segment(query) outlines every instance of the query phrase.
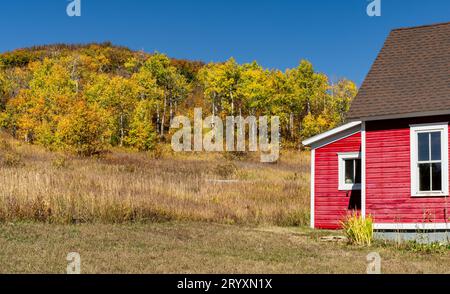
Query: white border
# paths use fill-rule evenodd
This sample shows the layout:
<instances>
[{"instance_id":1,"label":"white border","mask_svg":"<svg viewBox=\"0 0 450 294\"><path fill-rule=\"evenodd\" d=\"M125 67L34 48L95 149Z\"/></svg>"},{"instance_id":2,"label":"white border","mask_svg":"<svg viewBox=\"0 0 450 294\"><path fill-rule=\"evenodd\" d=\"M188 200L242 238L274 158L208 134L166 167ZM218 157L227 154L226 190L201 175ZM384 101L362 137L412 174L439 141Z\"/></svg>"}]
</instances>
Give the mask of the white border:
<instances>
[{"instance_id":1,"label":"white border","mask_svg":"<svg viewBox=\"0 0 450 294\"><path fill-rule=\"evenodd\" d=\"M364 220L366 216L366 123L367 122L363 121L361 127L361 180L361 214L363 218Z\"/></svg>"},{"instance_id":2,"label":"white border","mask_svg":"<svg viewBox=\"0 0 450 294\"><path fill-rule=\"evenodd\" d=\"M315 227L315 152L314 148L311 152L311 181L310 179L311 184L310 193L311 191L310 200L310 206L311 204L310 211L310 225L313 230Z\"/></svg>"},{"instance_id":3,"label":"white border","mask_svg":"<svg viewBox=\"0 0 450 294\"><path fill-rule=\"evenodd\" d=\"M447 223L377 223L372 226L376 230L448 230L450 229L450 225Z\"/></svg>"},{"instance_id":4,"label":"white border","mask_svg":"<svg viewBox=\"0 0 450 294\"><path fill-rule=\"evenodd\" d=\"M361 153L359 152L344 152L342 153L338 153L338 190L341 191L361 190L361 184L346 184L345 181L345 160L348 159L361 159ZM362 165L361 168L362 170Z\"/></svg>"},{"instance_id":5,"label":"white border","mask_svg":"<svg viewBox=\"0 0 450 294\"><path fill-rule=\"evenodd\" d=\"M411 197L441 197L449 195L448 170L448 155L449 151L448 144L448 122L439 122L441 123L418 124L410 125L410 155L411 189ZM442 168L441 166L442 174L442 191L438 192L420 192L418 189L418 177L417 156L418 158L417 149L418 144L417 139L417 133L422 132L427 132L430 131L441 131L441 150Z\"/></svg>"}]
</instances>

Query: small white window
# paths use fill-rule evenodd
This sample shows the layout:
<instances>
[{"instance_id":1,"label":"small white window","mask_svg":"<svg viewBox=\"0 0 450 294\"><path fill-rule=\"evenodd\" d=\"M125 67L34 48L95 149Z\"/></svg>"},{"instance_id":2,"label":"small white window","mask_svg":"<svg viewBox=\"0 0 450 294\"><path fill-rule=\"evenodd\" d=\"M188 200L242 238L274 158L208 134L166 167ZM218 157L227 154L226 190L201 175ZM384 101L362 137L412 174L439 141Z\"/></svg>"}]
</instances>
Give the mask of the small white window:
<instances>
[{"instance_id":1,"label":"small white window","mask_svg":"<svg viewBox=\"0 0 450 294\"><path fill-rule=\"evenodd\" d=\"M448 196L448 190L448 123L437 123L439 124L416 125L411 125L410 131L411 149L411 192L412 196L422 197L437 196Z\"/></svg>"},{"instance_id":2,"label":"small white window","mask_svg":"<svg viewBox=\"0 0 450 294\"><path fill-rule=\"evenodd\" d=\"M344 191L349 190L361 190L361 154L358 152L352 152L350 153L338 153L339 169L339 189Z\"/></svg>"}]
</instances>

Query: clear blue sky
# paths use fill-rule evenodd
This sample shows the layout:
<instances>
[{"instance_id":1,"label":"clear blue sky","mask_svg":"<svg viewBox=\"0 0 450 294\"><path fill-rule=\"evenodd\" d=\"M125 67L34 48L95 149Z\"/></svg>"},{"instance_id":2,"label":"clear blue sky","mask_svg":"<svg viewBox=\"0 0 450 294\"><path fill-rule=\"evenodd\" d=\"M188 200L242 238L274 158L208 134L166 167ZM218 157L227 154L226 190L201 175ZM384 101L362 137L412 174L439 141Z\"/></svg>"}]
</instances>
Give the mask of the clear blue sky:
<instances>
[{"instance_id":1,"label":"clear blue sky","mask_svg":"<svg viewBox=\"0 0 450 294\"><path fill-rule=\"evenodd\" d=\"M450 21L450 0L382 0L382 16L373 18L367 17L366 10L370 0L208 0L82 0L82 16L71 18L66 15L67 0L2 0L0 4L0 52L28 46L53 43L79 43L108 41L135 49L143 49L148 52L159 51L172 57L206 61L223 61L232 56L242 63L255 60L266 67L283 69L296 66L301 59L309 59L318 71L324 72L334 79L341 77L347 77L361 84L390 30L397 27L411 26Z\"/></svg>"}]
</instances>

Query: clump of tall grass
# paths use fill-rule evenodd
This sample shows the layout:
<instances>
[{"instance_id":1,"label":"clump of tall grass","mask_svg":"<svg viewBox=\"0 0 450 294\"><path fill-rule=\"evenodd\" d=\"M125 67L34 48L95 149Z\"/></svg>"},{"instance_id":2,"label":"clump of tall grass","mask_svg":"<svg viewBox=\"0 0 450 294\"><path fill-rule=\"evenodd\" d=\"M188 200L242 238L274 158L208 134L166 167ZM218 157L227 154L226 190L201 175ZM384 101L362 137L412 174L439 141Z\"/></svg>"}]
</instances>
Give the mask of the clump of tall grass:
<instances>
[{"instance_id":1,"label":"clump of tall grass","mask_svg":"<svg viewBox=\"0 0 450 294\"><path fill-rule=\"evenodd\" d=\"M237 171L237 168L235 164L231 163L227 163L225 164L218 164L218 165L214 167L214 173L219 176L226 179L231 177L234 176Z\"/></svg>"},{"instance_id":2,"label":"clump of tall grass","mask_svg":"<svg viewBox=\"0 0 450 294\"><path fill-rule=\"evenodd\" d=\"M249 158L249 153L244 151L234 151L232 152L224 152L222 153L224 158L225 159L229 161L236 161L236 160L240 161L245 160Z\"/></svg>"},{"instance_id":3,"label":"clump of tall grass","mask_svg":"<svg viewBox=\"0 0 450 294\"><path fill-rule=\"evenodd\" d=\"M371 216L368 216L364 218L360 215L356 213L353 213L345 218L341 223L342 227L347 238L350 244L362 246L369 246L372 244L373 236L373 220Z\"/></svg>"},{"instance_id":4,"label":"clump of tall grass","mask_svg":"<svg viewBox=\"0 0 450 294\"><path fill-rule=\"evenodd\" d=\"M7 152L7 153L2 156L1 155L1 160L2 166L9 167L18 167L23 165L24 164L22 159L20 155L13 152Z\"/></svg>"}]
</instances>

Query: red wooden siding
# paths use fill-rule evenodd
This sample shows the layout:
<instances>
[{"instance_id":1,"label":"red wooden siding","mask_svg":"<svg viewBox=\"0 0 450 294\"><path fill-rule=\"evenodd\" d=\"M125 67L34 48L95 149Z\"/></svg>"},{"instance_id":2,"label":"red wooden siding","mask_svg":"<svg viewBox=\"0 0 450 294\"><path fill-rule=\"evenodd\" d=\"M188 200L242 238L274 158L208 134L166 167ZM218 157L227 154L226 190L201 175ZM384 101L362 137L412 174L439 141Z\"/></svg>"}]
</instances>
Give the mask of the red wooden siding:
<instances>
[{"instance_id":1,"label":"red wooden siding","mask_svg":"<svg viewBox=\"0 0 450 294\"><path fill-rule=\"evenodd\" d=\"M315 227L325 229L336 229L340 227L340 222L348 212L349 203L352 196L352 191L338 191L338 153L343 152L360 152L361 148L361 133L355 134L315 150L315 156ZM354 191L353 193L360 194L360 191Z\"/></svg>"},{"instance_id":2,"label":"red wooden siding","mask_svg":"<svg viewBox=\"0 0 450 294\"><path fill-rule=\"evenodd\" d=\"M376 223L419 223L426 222L445 223L449 217L448 213L449 199L445 197L411 197L410 161L410 124L416 124L436 122L450 122L450 116L435 117L366 122L366 213L372 215Z\"/></svg>"}]
</instances>

